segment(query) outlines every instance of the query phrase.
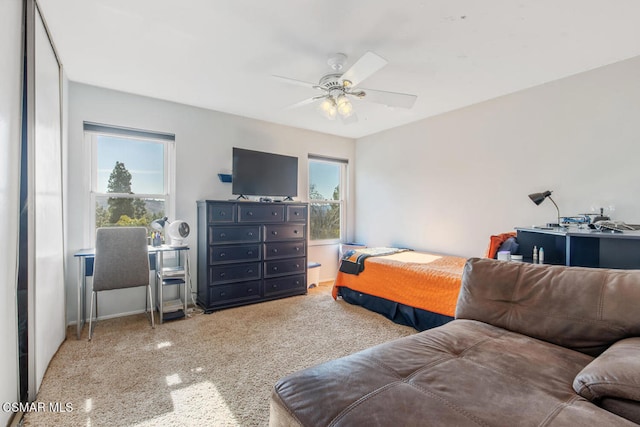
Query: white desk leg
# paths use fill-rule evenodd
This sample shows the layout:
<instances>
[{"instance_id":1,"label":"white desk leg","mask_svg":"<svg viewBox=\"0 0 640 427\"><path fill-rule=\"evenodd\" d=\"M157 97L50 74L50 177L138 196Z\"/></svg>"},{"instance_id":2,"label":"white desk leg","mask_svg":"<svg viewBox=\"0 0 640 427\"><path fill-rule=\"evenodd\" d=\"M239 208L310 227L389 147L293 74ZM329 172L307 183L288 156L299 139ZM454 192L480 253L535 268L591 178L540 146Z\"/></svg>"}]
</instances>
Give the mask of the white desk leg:
<instances>
[{"instance_id":1,"label":"white desk leg","mask_svg":"<svg viewBox=\"0 0 640 427\"><path fill-rule=\"evenodd\" d=\"M183 262L184 262L185 275L184 292L184 314L186 319L187 314L188 302L188 296L190 296L189 292L190 276L189 274L190 268L189 262L190 260L188 251L185 251L184 258Z\"/></svg>"},{"instance_id":2,"label":"white desk leg","mask_svg":"<svg viewBox=\"0 0 640 427\"><path fill-rule=\"evenodd\" d=\"M85 300L84 302L86 283L86 257L82 256L78 256L78 261L77 294L77 339L80 339L85 320Z\"/></svg>"},{"instance_id":3,"label":"white desk leg","mask_svg":"<svg viewBox=\"0 0 640 427\"><path fill-rule=\"evenodd\" d=\"M162 273L163 269L163 251L158 251L156 258L156 275L157 291L158 299L156 302L156 306L158 307L160 320L160 324L163 324L164 311L163 304L163 277Z\"/></svg>"}]
</instances>

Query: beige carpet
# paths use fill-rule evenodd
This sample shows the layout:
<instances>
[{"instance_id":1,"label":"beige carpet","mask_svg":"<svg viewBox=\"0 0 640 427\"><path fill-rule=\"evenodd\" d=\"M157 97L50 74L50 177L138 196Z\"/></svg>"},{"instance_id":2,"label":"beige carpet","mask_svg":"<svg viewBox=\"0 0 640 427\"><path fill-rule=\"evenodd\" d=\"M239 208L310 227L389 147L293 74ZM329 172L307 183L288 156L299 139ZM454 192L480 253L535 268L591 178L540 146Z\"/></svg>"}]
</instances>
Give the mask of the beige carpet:
<instances>
[{"instance_id":1,"label":"beige carpet","mask_svg":"<svg viewBox=\"0 0 640 427\"><path fill-rule=\"evenodd\" d=\"M414 329L395 324L379 315L331 298L330 285L324 284L309 291L308 295L288 298L200 315L159 325L153 331L144 315L101 321L96 325L93 342L86 341L87 326L82 340L76 341L73 328L69 329L68 336L47 370L37 400L48 405L53 401L72 405L72 412L29 412L24 419L27 426L157 426L180 425L215 426L264 426L268 424L269 400L272 386L279 378L292 372L390 340L415 333Z\"/></svg>"}]
</instances>

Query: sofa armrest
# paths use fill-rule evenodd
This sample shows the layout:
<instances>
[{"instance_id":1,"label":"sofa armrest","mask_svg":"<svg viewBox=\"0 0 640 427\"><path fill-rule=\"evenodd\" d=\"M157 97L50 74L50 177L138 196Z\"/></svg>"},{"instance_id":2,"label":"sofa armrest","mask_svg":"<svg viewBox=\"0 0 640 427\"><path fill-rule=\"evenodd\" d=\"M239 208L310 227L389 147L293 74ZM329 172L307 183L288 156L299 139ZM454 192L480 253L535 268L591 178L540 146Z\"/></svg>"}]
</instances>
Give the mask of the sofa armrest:
<instances>
[{"instance_id":1,"label":"sofa armrest","mask_svg":"<svg viewBox=\"0 0 640 427\"><path fill-rule=\"evenodd\" d=\"M598 400L605 397L612 397L629 400L640 401L640 336L621 340L617 342L586 366L574 379L573 388L580 395L590 400Z\"/></svg>"}]
</instances>

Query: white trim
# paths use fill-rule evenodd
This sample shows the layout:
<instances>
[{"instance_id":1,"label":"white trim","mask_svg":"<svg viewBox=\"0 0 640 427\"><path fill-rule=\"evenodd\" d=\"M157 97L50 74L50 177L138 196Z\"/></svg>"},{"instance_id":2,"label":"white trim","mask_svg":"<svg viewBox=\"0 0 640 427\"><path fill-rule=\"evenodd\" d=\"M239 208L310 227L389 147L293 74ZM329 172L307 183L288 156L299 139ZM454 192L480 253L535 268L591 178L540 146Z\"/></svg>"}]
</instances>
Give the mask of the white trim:
<instances>
[{"instance_id":1,"label":"white trim","mask_svg":"<svg viewBox=\"0 0 640 427\"><path fill-rule=\"evenodd\" d=\"M318 204L337 204L340 208L340 237L336 239L321 239L313 240L311 237L311 230L309 234L308 246L316 246L337 244L346 239L347 233L347 212L349 203L348 180L348 161L344 159L339 159L309 154L308 157L308 179L307 198L309 202L309 215L311 215L311 205L315 203ZM309 189L312 183L310 175L312 162L326 163L339 166L339 180L340 200L327 199L323 200L315 199L310 198ZM309 224L311 224L310 217Z\"/></svg>"},{"instance_id":2,"label":"white trim","mask_svg":"<svg viewBox=\"0 0 640 427\"><path fill-rule=\"evenodd\" d=\"M84 173L85 177L83 187L83 194L89 194L88 203L83 211L85 214L85 219L84 223L88 225L85 229L83 235L84 247L93 247L94 243L95 218L95 214L92 207L95 206L95 196L94 187L96 186L95 179L92 172L97 169L96 148L96 144L94 143L95 135L85 131L84 136L83 152L87 161L83 163L89 165L89 168L85 168ZM85 147L85 143L89 148Z\"/></svg>"},{"instance_id":3,"label":"white trim","mask_svg":"<svg viewBox=\"0 0 640 427\"><path fill-rule=\"evenodd\" d=\"M83 199L88 201L84 208L85 222L87 226L84 232L84 247L92 247L95 243L95 235L96 223L95 210L97 197L110 197L150 199L163 200L165 205L165 215L171 219L175 217L175 210L174 195L176 186L175 167L175 139L162 138L160 132L158 138L142 136L133 136L120 133L110 133L106 131L84 130L84 144L90 148L82 147L85 151L85 164L91 165L85 172L85 176L88 183L84 185L84 193L89 196ZM164 160L163 169L164 180L163 185L164 193L145 194L139 193L134 194L122 193L103 193L97 191L98 180L97 175L97 145L99 136L115 137L119 139L129 139L133 141L141 141L162 144ZM154 132L144 131L150 135Z\"/></svg>"}]
</instances>

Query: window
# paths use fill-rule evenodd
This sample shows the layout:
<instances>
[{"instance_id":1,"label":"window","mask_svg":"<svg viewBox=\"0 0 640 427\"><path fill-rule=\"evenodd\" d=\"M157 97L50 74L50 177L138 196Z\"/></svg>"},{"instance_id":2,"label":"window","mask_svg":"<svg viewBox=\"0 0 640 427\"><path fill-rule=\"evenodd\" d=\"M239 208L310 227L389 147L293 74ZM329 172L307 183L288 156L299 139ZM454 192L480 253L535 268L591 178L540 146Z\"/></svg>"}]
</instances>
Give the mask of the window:
<instances>
[{"instance_id":1,"label":"window","mask_svg":"<svg viewBox=\"0 0 640 427\"><path fill-rule=\"evenodd\" d=\"M99 227L118 226L147 226L150 230L150 224L154 219L170 216L173 212L171 195L175 180L172 173L172 163L175 136L171 135L127 129L88 123L84 123L85 139L90 147L91 159L89 209L90 238L89 243L94 244L95 229Z\"/></svg>"},{"instance_id":2,"label":"window","mask_svg":"<svg viewBox=\"0 0 640 427\"><path fill-rule=\"evenodd\" d=\"M309 156L309 190L310 212L310 240L316 243L335 243L340 241L344 235L346 188L346 175L347 161L331 159L313 156Z\"/></svg>"}]
</instances>

